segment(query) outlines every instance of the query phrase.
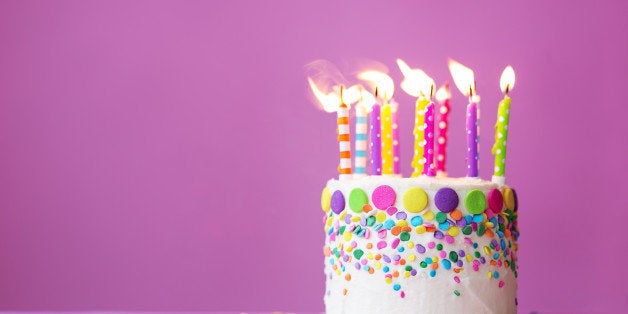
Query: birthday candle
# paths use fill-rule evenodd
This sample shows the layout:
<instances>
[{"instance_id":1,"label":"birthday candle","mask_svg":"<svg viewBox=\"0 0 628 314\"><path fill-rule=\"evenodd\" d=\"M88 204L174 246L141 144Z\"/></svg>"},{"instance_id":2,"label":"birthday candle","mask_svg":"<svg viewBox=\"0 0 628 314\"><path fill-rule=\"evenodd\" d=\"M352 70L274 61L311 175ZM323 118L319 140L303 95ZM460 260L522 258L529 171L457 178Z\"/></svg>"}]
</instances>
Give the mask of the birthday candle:
<instances>
[{"instance_id":1,"label":"birthday candle","mask_svg":"<svg viewBox=\"0 0 628 314\"><path fill-rule=\"evenodd\" d=\"M351 160L351 148L349 120L349 111L347 105L341 100L341 104L338 108L337 113L338 134L338 138L340 153L340 162L338 170L340 175L339 178L341 180L349 179L352 177ZM342 91L341 93L341 97L342 99Z\"/></svg>"},{"instance_id":2,"label":"birthday candle","mask_svg":"<svg viewBox=\"0 0 628 314\"><path fill-rule=\"evenodd\" d=\"M425 161L424 158L424 139L425 115L425 110L429 102L425 97L420 97L417 101L416 105L415 118L415 127L413 132L415 140L414 143L414 154L413 159L411 164L414 170L411 177L416 177L420 176L423 171Z\"/></svg>"},{"instance_id":3,"label":"birthday candle","mask_svg":"<svg viewBox=\"0 0 628 314\"><path fill-rule=\"evenodd\" d=\"M431 177L435 176L434 157L434 107L435 107L434 103L430 101L426 108L425 115L425 121L424 128L425 140L424 157L425 163L423 171L423 174Z\"/></svg>"},{"instance_id":4,"label":"birthday candle","mask_svg":"<svg viewBox=\"0 0 628 314\"><path fill-rule=\"evenodd\" d=\"M498 116L495 128L495 143L492 148L492 152L495 156L495 162L493 178L493 182L504 184L505 182L505 170L506 148L507 143L510 109L511 100L509 96L509 93L514 86L515 78L514 70L511 66L507 66L503 72L500 81L500 85L502 90L505 94L503 99L498 106Z\"/></svg>"},{"instance_id":5,"label":"birthday candle","mask_svg":"<svg viewBox=\"0 0 628 314\"><path fill-rule=\"evenodd\" d=\"M384 101L384 105L375 104L372 111L370 128L371 136L370 146L371 150L371 175L392 174L393 169L392 156L392 140L391 111L387 101L391 99L394 93L394 83L391 77L384 72L376 71L366 71L358 73L357 78L370 82L375 90L375 98L380 99ZM381 147L383 142L386 147Z\"/></svg>"},{"instance_id":6,"label":"birthday candle","mask_svg":"<svg viewBox=\"0 0 628 314\"><path fill-rule=\"evenodd\" d=\"M451 95L449 91L449 84L447 83L439 89L436 94L436 98L440 103L440 111L438 126L439 132L437 142L436 168L437 174L445 176L447 175L446 168L447 151L448 129L449 124L450 102Z\"/></svg>"},{"instance_id":7,"label":"birthday candle","mask_svg":"<svg viewBox=\"0 0 628 314\"><path fill-rule=\"evenodd\" d=\"M381 141L381 127L380 108L379 104L375 103L372 109L370 123L370 143L371 171L371 175L382 175Z\"/></svg>"},{"instance_id":8,"label":"birthday candle","mask_svg":"<svg viewBox=\"0 0 628 314\"><path fill-rule=\"evenodd\" d=\"M419 69L410 68L403 60L397 58L397 63L404 76L404 79L401 84L401 88L410 95L418 98L416 103L415 118L415 124L413 132L414 136L414 156L411 164L413 168L412 177L419 177L424 171L424 166L426 159L424 155L426 142L425 139L425 111L430 101L424 96L432 94L434 82L426 73ZM432 120L427 122L432 123L432 151L428 153L432 156L432 160L429 165L433 165L433 125L434 121L432 115Z\"/></svg>"},{"instance_id":9,"label":"birthday candle","mask_svg":"<svg viewBox=\"0 0 628 314\"><path fill-rule=\"evenodd\" d=\"M470 95L469 102L467 109L466 131L467 133L467 177L478 177L478 163L477 128L477 106L475 102L474 103Z\"/></svg>"},{"instance_id":10,"label":"birthday candle","mask_svg":"<svg viewBox=\"0 0 628 314\"><path fill-rule=\"evenodd\" d=\"M356 105L356 109L355 132L356 132L355 139L355 155L354 160L355 164L354 173L354 178L362 177L366 175L366 160L367 138L367 114L366 109L362 103Z\"/></svg>"},{"instance_id":11,"label":"birthday candle","mask_svg":"<svg viewBox=\"0 0 628 314\"><path fill-rule=\"evenodd\" d=\"M455 84L462 94L469 97L469 103L467 107L466 118L467 148L466 160L467 164L467 177L478 177L478 109L475 100L480 98L474 97L474 75L472 70L461 64L455 61L450 59L449 64L449 68Z\"/></svg>"},{"instance_id":12,"label":"birthday candle","mask_svg":"<svg viewBox=\"0 0 628 314\"><path fill-rule=\"evenodd\" d=\"M393 143L393 171L395 175L401 174L400 155L399 135L398 118L398 103L391 101L392 113L392 121Z\"/></svg>"},{"instance_id":13,"label":"birthday candle","mask_svg":"<svg viewBox=\"0 0 628 314\"><path fill-rule=\"evenodd\" d=\"M384 104L381 108L381 118L382 122L381 126L382 130L381 134L382 142L382 174L393 174L393 149L392 126L392 108L384 98Z\"/></svg>"}]
</instances>

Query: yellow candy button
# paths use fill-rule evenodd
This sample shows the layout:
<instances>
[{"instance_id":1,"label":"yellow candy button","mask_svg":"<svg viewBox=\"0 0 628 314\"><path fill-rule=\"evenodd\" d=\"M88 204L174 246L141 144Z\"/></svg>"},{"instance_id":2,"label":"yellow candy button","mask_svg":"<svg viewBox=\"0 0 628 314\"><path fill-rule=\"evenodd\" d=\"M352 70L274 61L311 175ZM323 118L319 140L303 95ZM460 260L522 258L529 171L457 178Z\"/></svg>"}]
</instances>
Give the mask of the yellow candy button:
<instances>
[{"instance_id":1,"label":"yellow candy button","mask_svg":"<svg viewBox=\"0 0 628 314\"><path fill-rule=\"evenodd\" d=\"M325 187L322 192L321 199L321 206L323 211L327 212L330 210L331 194L328 188L326 187Z\"/></svg>"},{"instance_id":2,"label":"yellow candy button","mask_svg":"<svg viewBox=\"0 0 628 314\"><path fill-rule=\"evenodd\" d=\"M418 187L414 187L407 190L404 194L403 199L403 203L406 210L413 213L417 213L424 210L427 205L428 199L427 195L424 190Z\"/></svg>"},{"instance_id":3,"label":"yellow candy button","mask_svg":"<svg viewBox=\"0 0 628 314\"><path fill-rule=\"evenodd\" d=\"M507 208L514 211L515 203L513 190L507 187L505 187L502 192L503 196L504 202Z\"/></svg>"}]
</instances>

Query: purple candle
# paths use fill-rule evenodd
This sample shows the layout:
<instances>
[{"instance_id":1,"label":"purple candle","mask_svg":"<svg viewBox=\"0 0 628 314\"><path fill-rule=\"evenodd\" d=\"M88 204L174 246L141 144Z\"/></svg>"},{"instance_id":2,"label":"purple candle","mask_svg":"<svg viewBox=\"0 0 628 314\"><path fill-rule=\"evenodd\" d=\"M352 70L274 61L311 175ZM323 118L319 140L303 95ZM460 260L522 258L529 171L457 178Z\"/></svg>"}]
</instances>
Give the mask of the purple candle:
<instances>
[{"instance_id":1,"label":"purple candle","mask_svg":"<svg viewBox=\"0 0 628 314\"><path fill-rule=\"evenodd\" d=\"M469 104L467 107L467 118L466 122L467 142L467 177L478 177L478 143L477 132L478 134L477 125L477 106L470 97Z\"/></svg>"},{"instance_id":2,"label":"purple candle","mask_svg":"<svg viewBox=\"0 0 628 314\"><path fill-rule=\"evenodd\" d=\"M424 127L425 133L425 142L424 153L425 163L423 171L423 174L432 177L436 175L434 164L434 138L435 134L434 129L434 103L430 101L430 102L426 108Z\"/></svg>"},{"instance_id":3,"label":"purple candle","mask_svg":"<svg viewBox=\"0 0 628 314\"><path fill-rule=\"evenodd\" d=\"M382 168L381 147L381 120L380 105L376 103L372 109L370 123L370 130L371 166L371 175L381 175Z\"/></svg>"}]
</instances>

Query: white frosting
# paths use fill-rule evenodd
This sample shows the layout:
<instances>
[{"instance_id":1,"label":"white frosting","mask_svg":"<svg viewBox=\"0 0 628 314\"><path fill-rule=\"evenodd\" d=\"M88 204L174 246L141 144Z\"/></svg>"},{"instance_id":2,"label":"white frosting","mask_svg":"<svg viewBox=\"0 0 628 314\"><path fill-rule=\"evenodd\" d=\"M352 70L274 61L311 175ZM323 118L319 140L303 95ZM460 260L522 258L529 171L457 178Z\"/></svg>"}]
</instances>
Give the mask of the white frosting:
<instances>
[{"instance_id":1,"label":"white frosting","mask_svg":"<svg viewBox=\"0 0 628 314\"><path fill-rule=\"evenodd\" d=\"M339 275L327 258L325 264L326 284L325 303L327 313L499 313L516 313L516 295L517 285L514 272L509 267L497 267L489 265L490 258L486 258L486 264L480 264L478 271L472 270L472 263L462 257L464 264L458 274L454 272L455 262L450 270L444 270L439 259L436 277L429 276L430 268L422 268L418 265L424 258L439 255L437 250L428 248L426 254L420 254L412 247L408 247L402 254L396 249L391 248L390 239L394 238L389 234L386 240L389 244L386 248L365 250L367 243L375 244L380 240L374 231L368 239L354 235L344 246L349 246L351 242L356 241L356 247L364 250L366 256L370 252L392 256L399 254L406 258L409 253L417 256L415 261L407 260L407 264L417 271L416 276L404 277L404 266L381 263L390 266L390 274L396 269L400 272L400 276L387 284L381 266L371 274L363 269L359 270L354 266L356 259L344 264L346 270ZM404 192L411 187L420 187L427 193L429 200L426 209L417 214L406 211L408 223L415 215L422 215L428 210L439 213L433 202L435 194L440 188L447 187L454 189L458 193L459 202L458 209L465 215L469 215L464 203L464 196L472 190L477 189L487 194L491 188L503 189L502 185L475 178L404 178L380 176L372 176L360 179L338 181L330 180L327 185L330 192L340 190L346 198L346 211L353 216L371 216L374 212L356 214L350 210L348 197L352 189L361 187L370 196L375 188L381 185L388 185L395 190L397 198L395 205L400 211L404 211L402 199ZM492 239L500 239L486 236L477 236L475 232L468 235L458 234L452 244L434 238L434 234L430 232L419 234L413 231L408 241L399 243L400 247L410 243L425 245L430 242L443 243L446 252L464 250L467 255L479 250L484 257L483 247L490 246ZM326 245L333 248L344 241L343 236L336 236L335 242L330 243L330 236L326 235ZM499 279L488 278L488 272L499 271ZM464 241L465 237L478 244L476 249ZM402 287L398 292L393 289L393 283L399 283ZM370 258L367 264L372 266L377 262ZM348 273L352 278L348 281L344 278ZM338 221L338 215L333 214L334 221ZM458 277L460 283L454 282L454 276ZM403 298L399 295L402 290L406 294ZM454 295L454 290L459 292L460 296ZM503 286L499 287L499 281L503 281Z\"/></svg>"}]
</instances>

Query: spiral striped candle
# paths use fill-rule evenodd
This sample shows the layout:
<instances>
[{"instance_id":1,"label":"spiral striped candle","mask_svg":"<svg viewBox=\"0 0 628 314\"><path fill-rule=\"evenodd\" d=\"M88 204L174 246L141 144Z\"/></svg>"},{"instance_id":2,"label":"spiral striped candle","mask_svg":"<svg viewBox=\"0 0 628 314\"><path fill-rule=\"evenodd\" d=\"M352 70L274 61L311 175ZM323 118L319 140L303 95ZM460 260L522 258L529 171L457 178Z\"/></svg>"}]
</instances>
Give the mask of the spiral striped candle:
<instances>
[{"instance_id":1,"label":"spiral striped candle","mask_svg":"<svg viewBox=\"0 0 628 314\"><path fill-rule=\"evenodd\" d=\"M413 133L415 138L414 147L414 154L413 159L411 164L414 170L413 169L412 177L417 177L422 174L425 161L423 154L424 152L424 137L425 109L429 102L429 100L424 97L420 97L417 101L416 107L415 118L415 127Z\"/></svg>"},{"instance_id":2,"label":"spiral striped candle","mask_svg":"<svg viewBox=\"0 0 628 314\"><path fill-rule=\"evenodd\" d=\"M355 146L354 169L354 178L358 178L366 176L366 160L367 138L367 115L365 107L361 104L356 105L355 138Z\"/></svg>"},{"instance_id":3,"label":"spiral striped candle","mask_svg":"<svg viewBox=\"0 0 628 314\"><path fill-rule=\"evenodd\" d=\"M339 178L340 180L349 179L352 177L351 158L351 148L349 120L349 111L347 105L343 103L341 103L337 111L338 137L339 146L340 152L340 162L338 170L340 175Z\"/></svg>"}]
</instances>

